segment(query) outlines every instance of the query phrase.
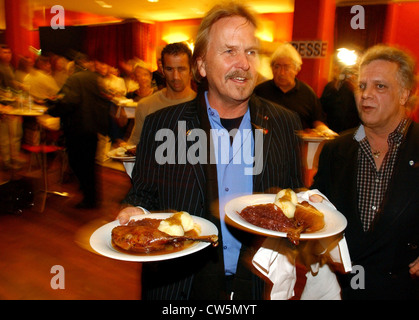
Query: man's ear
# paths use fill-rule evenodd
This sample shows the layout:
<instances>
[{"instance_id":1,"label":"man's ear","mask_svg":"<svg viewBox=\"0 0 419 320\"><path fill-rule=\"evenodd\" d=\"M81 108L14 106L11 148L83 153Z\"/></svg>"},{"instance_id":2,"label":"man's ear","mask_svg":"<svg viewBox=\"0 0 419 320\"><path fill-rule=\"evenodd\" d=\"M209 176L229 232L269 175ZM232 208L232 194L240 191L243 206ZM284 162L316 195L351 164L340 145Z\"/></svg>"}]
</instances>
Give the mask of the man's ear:
<instances>
[{"instance_id":1,"label":"man's ear","mask_svg":"<svg viewBox=\"0 0 419 320\"><path fill-rule=\"evenodd\" d=\"M400 105L405 106L406 106L408 100L411 92L410 90L406 89L403 88L401 91L400 97L399 99Z\"/></svg>"},{"instance_id":2,"label":"man's ear","mask_svg":"<svg viewBox=\"0 0 419 320\"><path fill-rule=\"evenodd\" d=\"M197 66L198 71L203 79L204 78L206 77L206 65L204 59L202 57L200 57L196 59Z\"/></svg>"}]
</instances>

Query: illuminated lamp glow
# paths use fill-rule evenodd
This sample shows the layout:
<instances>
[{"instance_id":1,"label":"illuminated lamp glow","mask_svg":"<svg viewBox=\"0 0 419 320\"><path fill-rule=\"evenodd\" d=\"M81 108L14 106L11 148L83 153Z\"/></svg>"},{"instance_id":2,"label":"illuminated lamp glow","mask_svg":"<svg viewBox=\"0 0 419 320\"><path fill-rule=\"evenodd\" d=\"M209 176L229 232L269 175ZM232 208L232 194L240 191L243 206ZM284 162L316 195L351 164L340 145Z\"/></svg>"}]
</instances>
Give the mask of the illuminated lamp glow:
<instances>
[{"instance_id":1,"label":"illuminated lamp glow","mask_svg":"<svg viewBox=\"0 0 419 320\"><path fill-rule=\"evenodd\" d=\"M183 33L170 33L172 34L167 34L162 37L162 40L169 44L171 43L180 42L184 42L188 41L190 37L187 35Z\"/></svg>"},{"instance_id":2,"label":"illuminated lamp glow","mask_svg":"<svg viewBox=\"0 0 419 320\"><path fill-rule=\"evenodd\" d=\"M105 3L107 2L101 1L95 1L97 4L103 8L108 8L106 9L112 8L112 5Z\"/></svg>"},{"instance_id":3,"label":"illuminated lamp glow","mask_svg":"<svg viewBox=\"0 0 419 320\"><path fill-rule=\"evenodd\" d=\"M356 64L358 57L355 51L356 50L349 50L345 48L341 48L336 51L338 51L337 56L338 60L343 64L347 66L351 66Z\"/></svg>"},{"instance_id":4,"label":"illuminated lamp glow","mask_svg":"<svg viewBox=\"0 0 419 320\"><path fill-rule=\"evenodd\" d=\"M273 42L273 34L269 32L264 31L260 31L259 33L258 31L256 35L260 40L269 42Z\"/></svg>"}]
</instances>

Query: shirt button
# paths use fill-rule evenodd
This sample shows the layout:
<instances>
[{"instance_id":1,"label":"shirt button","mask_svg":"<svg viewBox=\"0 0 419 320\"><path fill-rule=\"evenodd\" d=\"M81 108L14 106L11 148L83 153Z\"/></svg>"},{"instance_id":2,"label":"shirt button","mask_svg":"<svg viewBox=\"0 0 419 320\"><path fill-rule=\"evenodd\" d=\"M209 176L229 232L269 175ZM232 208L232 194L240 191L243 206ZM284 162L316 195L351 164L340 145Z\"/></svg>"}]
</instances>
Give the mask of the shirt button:
<instances>
[{"instance_id":1,"label":"shirt button","mask_svg":"<svg viewBox=\"0 0 419 320\"><path fill-rule=\"evenodd\" d=\"M229 190L228 186L227 188L226 186L225 191L228 192Z\"/></svg>"},{"instance_id":2,"label":"shirt button","mask_svg":"<svg viewBox=\"0 0 419 320\"><path fill-rule=\"evenodd\" d=\"M226 250L227 248L227 246L223 246L223 249Z\"/></svg>"},{"instance_id":3,"label":"shirt button","mask_svg":"<svg viewBox=\"0 0 419 320\"><path fill-rule=\"evenodd\" d=\"M376 206L372 206L372 209L375 211L376 210Z\"/></svg>"},{"instance_id":4,"label":"shirt button","mask_svg":"<svg viewBox=\"0 0 419 320\"><path fill-rule=\"evenodd\" d=\"M374 181L377 183L381 182L380 181L378 178Z\"/></svg>"}]
</instances>

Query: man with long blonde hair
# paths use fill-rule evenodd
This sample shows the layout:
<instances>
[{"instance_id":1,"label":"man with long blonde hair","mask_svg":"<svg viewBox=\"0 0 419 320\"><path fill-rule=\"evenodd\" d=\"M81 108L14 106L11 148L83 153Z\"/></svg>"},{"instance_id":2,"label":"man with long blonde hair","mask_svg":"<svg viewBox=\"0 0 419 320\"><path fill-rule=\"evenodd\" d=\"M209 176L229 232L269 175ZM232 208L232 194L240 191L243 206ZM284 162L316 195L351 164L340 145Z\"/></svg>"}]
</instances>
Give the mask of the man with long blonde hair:
<instances>
[{"instance_id":1,"label":"man with long blonde hair","mask_svg":"<svg viewBox=\"0 0 419 320\"><path fill-rule=\"evenodd\" d=\"M133 186L125 199L126 207L117 215L121 223L126 223L131 215L143 213L139 206L149 210L168 210L185 211L213 222L220 232L220 244L217 248L209 247L193 255L152 264L143 264L143 299L262 299L266 297L265 284L254 272L248 262L259 242L257 237L228 225L223 215L226 202L240 195L267 191L273 188L299 188L302 184L299 142L294 130L302 129L298 117L293 113L254 96L253 92L257 79L258 53L259 42L255 35L256 21L253 13L242 4L230 3L216 6L205 16L199 29L192 63L196 82L200 83L197 98L189 102L163 109L147 117L145 121L132 178ZM178 163L165 163L157 153L166 142L156 141L156 133L168 132L167 139L173 138L168 155ZM189 146L186 159L186 150L177 144L183 140L185 148ZM215 143L226 135L226 143ZM243 160L242 156L254 160L253 164ZM200 153L196 163L196 150Z\"/></svg>"}]
</instances>

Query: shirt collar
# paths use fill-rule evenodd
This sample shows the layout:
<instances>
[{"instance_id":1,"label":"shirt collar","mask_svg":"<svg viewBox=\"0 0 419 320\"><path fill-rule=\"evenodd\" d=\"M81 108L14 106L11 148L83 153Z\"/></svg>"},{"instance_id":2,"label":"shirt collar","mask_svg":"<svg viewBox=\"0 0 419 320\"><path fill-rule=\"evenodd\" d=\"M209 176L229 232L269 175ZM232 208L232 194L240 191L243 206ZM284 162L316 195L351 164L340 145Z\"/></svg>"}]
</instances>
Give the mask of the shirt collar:
<instances>
[{"instance_id":1,"label":"shirt collar","mask_svg":"<svg viewBox=\"0 0 419 320\"><path fill-rule=\"evenodd\" d=\"M412 121L408 118L403 118L397 127L393 132L389 134L388 139L390 141L401 142L405 135ZM359 142L365 138L366 136L365 131L365 127L361 124L354 134L354 139Z\"/></svg>"},{"instance_id":2,"label":"shirt collar","mask_svg":"<svg viewBox=\"0 0 419 320\"><path fill-rule=\"evenodd\" d=\"M300 82L296 77L295 80L295 84L293 88L286 92L283 91L280 87L276 85L273 79L271 80L274 87L278 89L278 90L284 94L288 94L294 92L298 92L300 89Z\"/></svg>"},{"instance_id":3,"label":"shirt collar","mask_svg":"<svg viewBox=\"0 0 419 320\"><path fill-rule=\"evenodd\" d=\"M206 108L210 122L211 123L215 122L218 125L222 126L221 123L220 117L218 111L210 106L207 95L209 91L205 91L204 97L205 95ZM249 122L250 124L250 108L247 108L247 110L243 118L242 124ZM245 124L245 128L247 128L247 125ZM242 125L241 124L240 129L242 129Z\"/></svg>"}]
</instances>

